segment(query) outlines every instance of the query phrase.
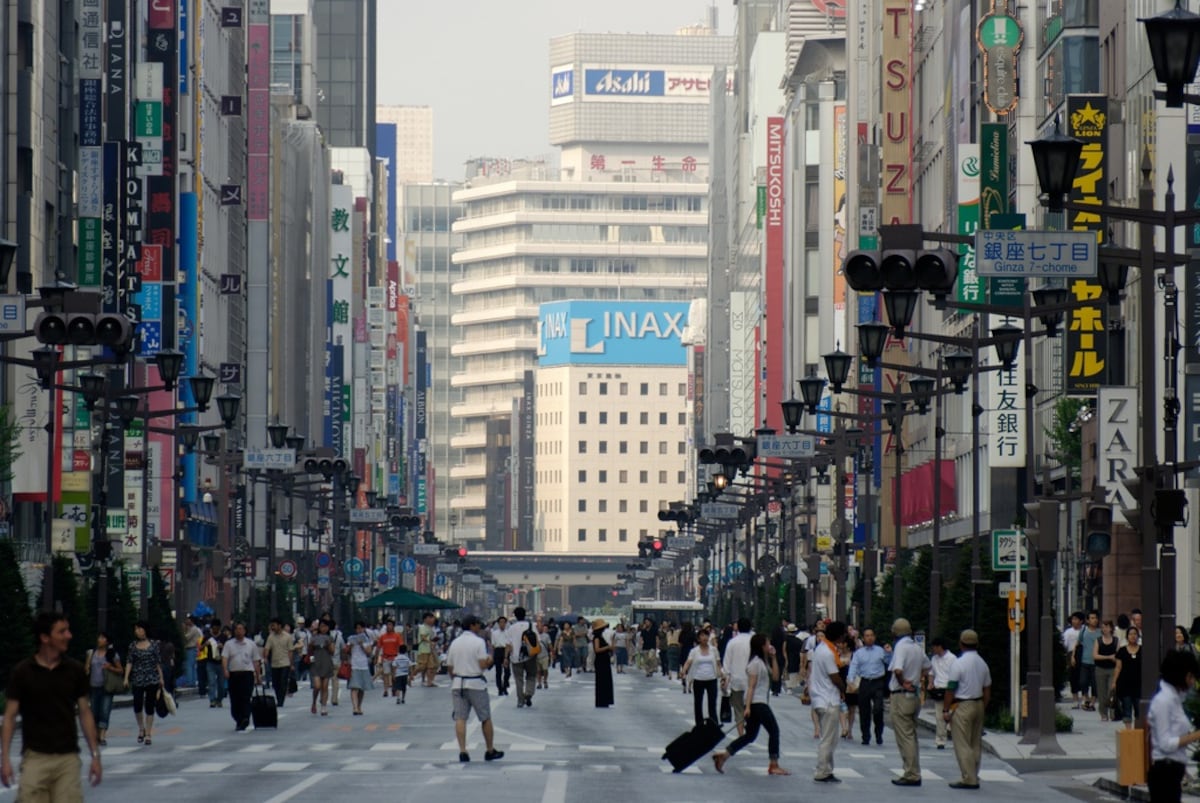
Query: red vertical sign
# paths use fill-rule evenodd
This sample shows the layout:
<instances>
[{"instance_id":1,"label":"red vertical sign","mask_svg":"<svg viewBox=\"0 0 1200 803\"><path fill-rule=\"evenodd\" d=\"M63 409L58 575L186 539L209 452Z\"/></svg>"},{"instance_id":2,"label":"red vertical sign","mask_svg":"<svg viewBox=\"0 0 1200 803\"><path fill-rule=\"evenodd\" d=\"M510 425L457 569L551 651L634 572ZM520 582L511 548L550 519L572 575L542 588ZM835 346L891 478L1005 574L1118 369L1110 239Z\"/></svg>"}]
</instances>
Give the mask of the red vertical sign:
<instances>
[{"instance_id":1,"label":"red vertical sign","mask_svg":"<svg viewBox=\"0 0 1200 803\"><path fill-rule=\"evenodd\" d=\"M781 401L785 398L786 378L784 363L786 337L784 315L784 117L769 117L767 121L766 168L766 212L764 220L765 240L764 282L765 300L765 393L759 397L766 405L765 418L769 426L781 432L783 428Z\"/></svg>"}]
</instances>

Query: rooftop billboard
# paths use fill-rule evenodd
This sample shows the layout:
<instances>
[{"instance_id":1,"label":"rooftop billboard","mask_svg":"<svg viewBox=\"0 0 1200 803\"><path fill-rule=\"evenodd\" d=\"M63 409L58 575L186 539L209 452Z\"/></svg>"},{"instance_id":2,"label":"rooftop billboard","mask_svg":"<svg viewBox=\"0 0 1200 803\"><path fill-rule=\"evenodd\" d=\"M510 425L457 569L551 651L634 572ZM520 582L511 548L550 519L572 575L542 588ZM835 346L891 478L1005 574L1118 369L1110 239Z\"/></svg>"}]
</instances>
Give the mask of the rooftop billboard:
<instances>
[{"instance_id":1,"label":"rooftop billboard","mask_svg":"<svg viewBox=\"0 0 1200 803\"><path fill-rule=\"evenodd\" d=\"M542 367L565 365L686 365L686 349L682 340L688 321L689 302L625 301L587 301L577 300L547 303L540 305L538 321L538 364Z\"/></svg>"}]
</instances>

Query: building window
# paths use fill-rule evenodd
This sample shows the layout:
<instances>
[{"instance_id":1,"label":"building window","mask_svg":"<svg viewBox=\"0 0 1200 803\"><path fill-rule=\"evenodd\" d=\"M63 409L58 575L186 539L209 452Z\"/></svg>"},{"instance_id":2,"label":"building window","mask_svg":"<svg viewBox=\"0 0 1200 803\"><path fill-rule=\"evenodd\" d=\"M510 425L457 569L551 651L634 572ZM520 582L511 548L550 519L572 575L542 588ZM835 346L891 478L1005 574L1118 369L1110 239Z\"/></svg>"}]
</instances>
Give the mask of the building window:
<instances>
[{"instance_id":1,"label":"building window","mask_svg":"<svg viewBox=\"0 0 1200 803\"><path fill-rule=\"evenodd\" d=\"M587 454L587 442L584 440L580 440L578 443L578 454Z\"/></svg>"},{"instance_id":2,"label":"building window","mask_svg":"<svg viewBox=\"0 0 1200 803\"><path fill-rule=\"evenodd\" d=\"M648 454L648 445L649 445L647 441L641 441L639 445L639 454Z\"/></svg>"},{"instance_id":3,"label":"building window","mask_svg":"<svg viewBox=\"0 0 1200 803\"><path fill-rule=\"evenodd\" d=\"M645 396L649 395L649 383L640 383L640 395Z\"/></svg>"},{"instance_id":4,"label":"building window","mask_svg":"<svg viewBox=\"0 0 1200 803\"><path fill-rule=\"evenodd\" d=\"M601 528L598 532L598 541L603 542L607 541L607 529Z\"/></svg>"},{"instance_id":5,"label":"building window","mask_svg":"<svg viewBox=\"0 0 1200 803\"><path fill-rule=\"evenodd\" d=\"M665 470L659 472L659 476L658 481L661 486L667 484L667 473Z\"/></svg>"},{"instance_id":6,"label":"building window","mask_svg":"<svg viewBox=\"0 0 1200 803\"><path fill-rule=\"evenodd\" d=\"M644 514L648 512L648 500L639 500L639 512ZM642 533L644 536L645 532L643 529ZM645 474L645 472L642 473Z\"/></svg>"},{"instance_id":7,"label":"building window","mask_svg":"<svg viewBox=\"0 0 1200 803\"><path fill-rule=\"evenodd\" d=\"M668 383L659 383L659 395L664 397L668 395Z\"/></svg>"},{"instance_id":8,"label":"building window","mask_svg":"<svg viewBox=\"0 0 1200 803\"><path fill-rule=\"evenodd\" d=\"M686 471L679 471L677 477L677 482L682 485L686 482Z\"/></svg>"},{"instance_id":9,"label":"building window","mask_svg":"<svg viewBox=\"0 0 1200 803\"><path fill-rule=\"evenodd\" d=\"M578 483L587 483L587 474L586 470L578 470Z\"/></svg>"},{"instance_id":10,"label":"building window","mask_svg":"<svg viewBox=\"0 0 1200 803\"><path fill-rule=\"evenodd\" d=\"M607 470L599 470L598 475L599 483L607 483ZM603 505L603 501L601 504Z\"/></svg>"},{"instance_id":11,"label":"building window","mask_svg":"<svg viewBox=\"0 0 1200 803\"><path fill-rule=\"evenodd\" d=\"M621 499L623 500L619 500L618 512L622 513L626 513L628 507L627 500Z\"/></svg>"},{"instance_id":12,"label":"building window","mask_svg":"<svg viewBox=\"0 0 1200 803\"><path fill-rule=\"evenodd\" d=\"M686 454L686 441L680 441L677 445L678 454Z\"/></svg>"},{"instance_id":13,"label":"building window","mask_svg":"<svg viewBox=\"0 0 1200 803\"><path fill-rule=\"evenodd\" d=\"M619 454L627 454L628 450L628 441L619 441Z\"/></svg>"},{"instance_id":14,"label":"building window","mask_svg":"<svg viewBox=\"0 0 1200 803\"><path fill-rule=\"evenodd\" d=\"M639 419L640 424L644 426L649 424L649 416L648 412L641 412Z\"/></svg>"},{"instance_id":15,"label":"building window","mask_svg":"<svg viewBox=\"0 0 1200 803\"><path fill-rule=\"evenodd\" d=\"M598 500L599 508L598 512L603 513L607 513L607 500L602 499Z\"/></svg>"},{"instance_id":16,"label":"building window","mask_svg":"<svg viewBox=\"0 0 1200 803\"><path fill-rule=\"evenodd\" d=\"M628 412L619 412L619 425L628 425Z\"/></svg>"},{"instance_id":17,"label":"building window","mask_svg":"<svg viewBox=\"0 0 1200 803\"><path fill-rule=\"evenodd\" d=\"M623 396L628 395L628 383L622 381L619 385L619 394Z\"/></svg>"},{"instance_id":18,"label":"building window","mask_svg":"<svg viewBox=\"0 0 1200 803\"><path fill-rule=\"evenodd\" d=\"M599 382L599 395L607 395L608 391L608 382Z\"/></svg>"},{"instance_id":19,"label":"building window","mask_svg":"<svg viewBox=\"0 0 1200 803\"><path fill-rule=\"evenodd\" d=\"M587 425L587 411L581 411L578 415L578 423L582 425Z\"/></svg>"},{"instance_id":20,"label":"building window","mask_svg":"<svg viewBox=\"0 0 1200 803\"><path fill-rule=\"evenodd\" d=\"M579 542L586 542L586 528L579 528L577 537Z\"/></svg>"},{"instance_id":21,"label":"building window","mask_svg":"<svg viewBox=\"0 0 1200 803\"><path fill-rule=\"evenodd\" d=\"M668 414L665 412L660 412L659 417L659 424L663 426L667 425Z\"/></svg>"},{"instance_id":22,"label":"building window","mask_svg":"<svg viewBox=\"0 0 1200 803\"><path fill-rule=\"evenodd\" d=\"M603 454L607 454L607 441L601 440L598 444L598 449L599 453Z\"/></svg>"},{"instance_id":23,"label":"building window","mask_svg":"<svg viewBox=\"0 0 1200 803\"><path fill-rule=\"evenodd\" d=\"M607 424L607 412L601 411L599 414L599 422L602 426Z\"/></svg>"},{"instance_id":24,"label":"building window","mask_svg":"<svg viewBox=\"0 0 1200 803\"><path fill-rule=\"evenodd\" d=\"M668 453L667 446L667 441L660 441L658 445L660 450L658 450L660 455L665 455Z\"/></svg>"},{"instance_id":25,"label":"building window","mask_svg":"<svg viewBox=\"0 0 1200 803\"><path fill-rule=\"evenodd\" d=\"M619 542L626 542L628 539L628 533L626 529L619 529Z\"/></svg>"},{"instance_id":26,"label":"building window","mask_svg":"<svg viewBox=\"0 0 1200 803\"><path fill-rule=\"evenodd\" d=\"M587 382L579 382L579 395L582 396L587 395Z\"/></svg>"},{"instance_id":27,"label":"building window","mask_svg":"<svg viewBox=\"0 0 1200 803\"><path fill-rule=\"evenodd\" d=\"M644 485L648 482L648 471L642 469L639 473L639 482Z\"/></svg>"},{"instance_id":28,"label":"building window","mask_svg":"<svg viewBox=\"0 0 1200 803\"><path fill-rule=\"evenodd\" d=\"M628 482L628 474L627 470L619 470L619 482L623 484Z\"/></svg>"},{"instance_id":29,"label":"building window","mask_svg":"<svg viewBox=\"0 0 1200 803\"><path fill-rule=\"evenodd\" d=\"M686 426L686 413L682 412L678 414L678 425L682 426Z\"/></svg>"},{"instance_id":30,"label":"building window","mask_svg":"<svg viewBox=\"0 0 1200 803\"><path fill-rule=\"evenodd\" d=\"M582 498L578 500L578 512L586 512L587 508L587 504L586 499Z\"/></svg>"}]
</instances>

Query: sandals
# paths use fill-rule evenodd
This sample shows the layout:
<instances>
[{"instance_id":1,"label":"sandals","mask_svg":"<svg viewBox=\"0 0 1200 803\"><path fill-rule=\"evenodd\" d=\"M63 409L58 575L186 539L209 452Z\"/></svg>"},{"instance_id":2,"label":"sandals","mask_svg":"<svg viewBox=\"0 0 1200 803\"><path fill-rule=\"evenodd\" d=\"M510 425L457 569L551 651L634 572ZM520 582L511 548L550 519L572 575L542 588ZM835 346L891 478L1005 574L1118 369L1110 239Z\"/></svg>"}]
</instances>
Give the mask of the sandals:
<instances>
[{"instance_id":1,"label":"sandals","mask_svg":"<svg viewBox=\"0 0 1200 803\"><path fill-rule=\"evenodd\" d=\"M719 774L724 774L723 767L729 756L721 753L716 753L712 756L714 763L714 767Z\"/></svg>"},{"instance_id":2,"label":"sandals","mask_svg":"<svg viewBox=\"0 0 1200 803\"><path fill-rule=\"evenodd\" d=\"M780 767L769 767L767 773L770 776L789 776L791 775L790 771Z\"/></svg>"},{"instance_id":3,"label":"sandals","mask_svg":"<svg viewBox=\"0 0 1200 803\"><path fill-rule=\"evenodd\" d=\"M147 736L144 741L145 746L149 746L153 743L151 737Z\"/></svg>"},{"instance_id":4,"label":"sandals","mask_svg":"<svg viewBox=\"0 0 1200 803\"><path fill-rule=\"evenodd\" d=\"M144 743L146 739L146 735L144 729L139 731L137 741L140 744Z\"/></svg>"}]
</instances>

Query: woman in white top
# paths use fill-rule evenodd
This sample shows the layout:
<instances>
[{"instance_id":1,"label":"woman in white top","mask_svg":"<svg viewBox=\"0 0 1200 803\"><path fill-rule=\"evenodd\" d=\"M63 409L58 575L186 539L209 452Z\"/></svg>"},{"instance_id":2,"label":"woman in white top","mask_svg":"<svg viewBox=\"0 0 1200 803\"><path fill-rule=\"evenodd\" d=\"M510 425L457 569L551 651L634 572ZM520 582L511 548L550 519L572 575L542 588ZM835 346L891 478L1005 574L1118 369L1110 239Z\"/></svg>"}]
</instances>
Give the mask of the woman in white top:
<instances>
[{"instance_id":1,"label":"woman in white top","mask_svg":"<svg viewBox=\"0 0 1200 803\"><path fill-rule=\"evenodd\" d=\"M1151 765L1147 779L1151 801L1158 803L1180 803L1181 789L1188 759L1187 746L1200 741L1200 731L1194 730L1183 706L1184 694L1195 685L1197 673L1200 669L1194 656L1185 652L1169 651L1163 660L1158 691L1151 701L1147 717L1151 740Z\"/></svg>"},{"instance_id":2,"label":"woman in white top","mask_svg":"<svg viewBox=\"0 0 1200 803\"><path fill-rule=\"evenodd\" d=\"M745 695L745 732L728 746L726 750L712 755L717 772L723 773L723 767L730 757L756 739L760 728L766 729L768 734L769 775L791 775L789 771L780 767L778 763L780 752L780 730L769 704L771 680L778 680L779 672L775 651L766 634L755 634L750 641L750 659L746 668L748 685Z\"/></svg>"},{"instance_id":3,"label":"woman in white top","mask_svg":"<svg viewBox=\"0 0 1200 803\"><path fill-rule=\"evenodd\" d=\"M697 644L690 652L682 669L682 674L687 681L691 683L694 699L695 725L700 726L703 721L703 698L707 693L708 701L708 718L718 722L717 709L717 693L718 681L724 678L718 650L709 644L709 634L704 630L697 632Z\"/></svg>"}]
</instances>

